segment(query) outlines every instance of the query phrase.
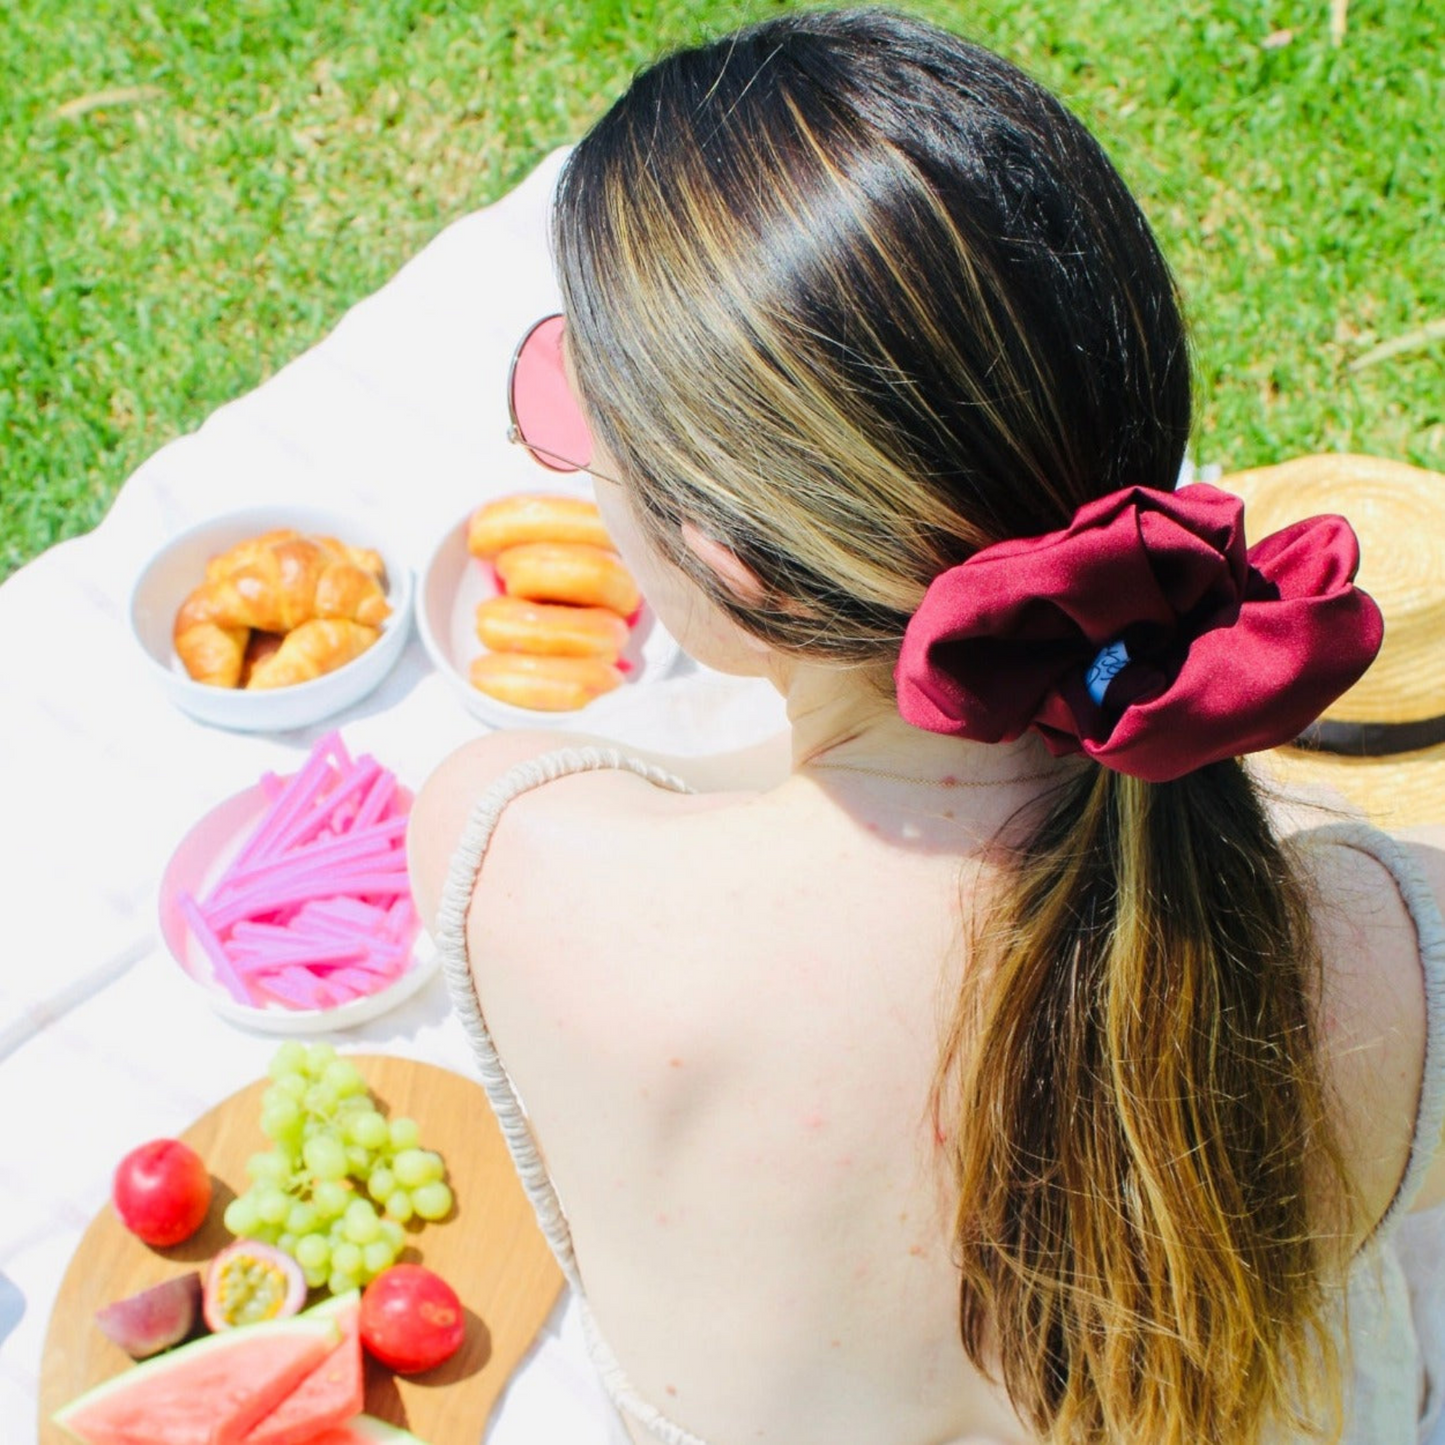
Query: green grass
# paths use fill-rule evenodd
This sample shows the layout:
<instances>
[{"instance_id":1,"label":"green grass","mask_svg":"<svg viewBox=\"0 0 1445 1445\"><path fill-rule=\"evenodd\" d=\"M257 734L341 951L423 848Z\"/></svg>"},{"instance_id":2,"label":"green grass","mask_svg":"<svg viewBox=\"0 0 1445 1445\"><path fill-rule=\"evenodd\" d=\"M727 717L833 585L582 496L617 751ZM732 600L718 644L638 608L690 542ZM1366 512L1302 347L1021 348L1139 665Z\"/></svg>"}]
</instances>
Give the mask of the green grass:
<instances>
[{"instance_id":1,"label":"green grass","mask_svg":"<svg viewBox=\"0 0 1445 1445\"><path fill-rule=\"evenodd\" d=\"M9 0L0 38L0 578L54 542L94 526L129 473L152 452L304 350L450 220L501 195L552 147L576 136L655 49L784 8L766 4L399 0ZM1370 451L1445 470L1445 338L1419 339L1395 356L1352 370L1377 344L1418 334L1445 316L1445 72L1433 0L1354 0L1343 45L1330 43L1327 1L997 0L993 7L919 1L909 7L999 48L1058 90L1095 128L1141 197L1180 276L1194 325L1199 385L1197 456L1237 467L1327 448Z\"/></svg>"}]
</instances>

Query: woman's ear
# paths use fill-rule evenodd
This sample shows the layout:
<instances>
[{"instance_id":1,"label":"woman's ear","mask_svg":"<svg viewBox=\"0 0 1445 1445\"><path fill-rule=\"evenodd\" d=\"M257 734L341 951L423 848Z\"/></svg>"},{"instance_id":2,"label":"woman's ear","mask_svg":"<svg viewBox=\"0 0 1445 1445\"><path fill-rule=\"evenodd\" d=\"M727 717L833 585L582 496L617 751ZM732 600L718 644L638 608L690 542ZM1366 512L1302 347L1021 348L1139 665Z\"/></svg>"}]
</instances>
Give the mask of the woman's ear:
<instances>
[{"instance_id":1,"label":"woman's ear","mask_svg":"<svg viewBox=\"0 0 1445 1445\"><path fill-rule=\"evenodd\" d=\"M690 520L681 523L681 535L684 544L703 565L716 576L726 591L743 605L756 608L764 602L768 591L755 572L726 545L704 534Z\"/></svg>"}]
</instances>

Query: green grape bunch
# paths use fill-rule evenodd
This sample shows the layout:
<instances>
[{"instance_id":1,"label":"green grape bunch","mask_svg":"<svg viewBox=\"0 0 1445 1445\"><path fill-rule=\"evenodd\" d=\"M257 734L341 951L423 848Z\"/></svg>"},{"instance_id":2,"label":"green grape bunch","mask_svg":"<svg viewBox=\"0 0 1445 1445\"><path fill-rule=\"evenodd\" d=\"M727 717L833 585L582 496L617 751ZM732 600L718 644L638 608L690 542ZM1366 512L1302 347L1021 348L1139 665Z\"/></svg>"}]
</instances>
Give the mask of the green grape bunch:
<instances>
[{"instance_id":1,"label":"green grape bunch","mask_svg":"<svg viewBox=\"0 0 1445 1445\"><path fill-rule=\"evenodd\" d=\"M271 1147L252 1155L245 1166L250 1186L231 1201L222 1217L231 1233L277 1246L297 1260L309 1286L340 1294L366 1284L395 1262L405 1245L408 1222L443 1220L454 1205L442 1155L421 1147L418 1125L412 1118L386 1118L376 1107L360 1070L328 1043L282 1043L267 1068L271 1082L262 1098L260 1126Z\"/></svg>"}]
</instances>

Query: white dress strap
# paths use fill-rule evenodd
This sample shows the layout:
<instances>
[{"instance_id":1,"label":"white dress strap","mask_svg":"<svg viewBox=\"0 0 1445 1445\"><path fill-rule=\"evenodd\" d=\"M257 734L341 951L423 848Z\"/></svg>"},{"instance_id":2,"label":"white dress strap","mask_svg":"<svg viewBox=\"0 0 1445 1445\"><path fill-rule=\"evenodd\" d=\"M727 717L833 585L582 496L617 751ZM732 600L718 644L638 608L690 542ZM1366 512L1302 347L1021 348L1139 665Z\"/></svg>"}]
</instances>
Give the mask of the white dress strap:
<instances>
[{"instance_id":1,"label":"white dress strap","mask_svg":"<svg viewBox=\"0 0 1445 1445\"><path fill-rule=\"evenodd\" d=\"M1391 874L1416 931L1422 968L1426 1005L1426 1035L1422 1081L1408 1161L1395 1195L1371 1236L1371 1244L1385 1240L1410 1209L1438 1149L1445 1120L1445 921L1437 898L1407 848L1399 840L1361 821L1341 821L1308 830L1309 841L1323 841L1351 847L1372 857Z\"/></svg>"},{"instance_id":2,"label":"white dress strap","mask_svg":"<svg viewBox=\"0 0 1445 1445\"><path fill-rule=\"evenodd\" d=\"M586 1300L565 1213L543 1163L521 1099L496 1050L480 1004L470 966L465 925L471 899L493 832L507 804L522 794L566 775L608 769L628 771L672 792L693 791L676 775L611 748L563 748L522 762L494 780L475 803L449 865L433 933L449 993L477 1063L478 1072L517 1171L545 1237L577 1299L589 1352L606 1390L619 1408L639 1421L666 1445L707 1445L703 1440L678 1426L636 1393L598 1329Z\"/></svg>"}]
</instances>

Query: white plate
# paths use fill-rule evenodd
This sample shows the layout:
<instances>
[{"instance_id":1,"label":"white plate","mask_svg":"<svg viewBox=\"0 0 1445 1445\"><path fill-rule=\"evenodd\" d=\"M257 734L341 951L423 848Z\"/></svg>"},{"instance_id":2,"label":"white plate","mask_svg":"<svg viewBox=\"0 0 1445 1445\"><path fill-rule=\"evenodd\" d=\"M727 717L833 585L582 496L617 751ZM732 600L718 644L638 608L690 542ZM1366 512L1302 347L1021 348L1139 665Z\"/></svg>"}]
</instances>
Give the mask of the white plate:
<instances>
[{"instance_id":1,"label":"white plate","mask_svg":"<svg viewBox=\"0 0 1445 1445\"><path fill-rule=\"evenodd\" d=\"M467 674L472 660L486 650L476 636L475 615L478 604L499 594L492 565L471 555L466 544L470 511L442 536L424 569L417 607L418 630L431 661L447 681L463 705L480 720L498 728L594 728L604 726L610 715L634 704L637 689L652 686L664 678L681 652L675 640L659 623L645 598L622 656L625 683L580 709L559 712L527 709L506 704L473 687Z\"/></svg>"},{"instance_id":2,"label":"white plate","mask_svg":"<svg viewBox=\"0 0 1445 1445\"><path fill-rule=\"evenodd\" d=\"M133 588L129 607L130 627L150 673L178 707L202 721L241 732L285 731L314 724L357 702L379 685L403 653L409 635L413 608L412 572L370 528L343 515L310 509L272 506L245 510L204 521L171 540L146 565ZM335 537L350 546L377 550L385 563L387 599L392 609L378 640L355 660L317 679L281 688L254 691L208 686L189 678L171 643L174 619L186 596L203 581L206 562L239 542L285 526L305 534Z\"/></svg>"},{"instance_id":3,"label":"white plate","mask_svg":"<svg viewBox=\"0 0 1445 1445\"><path fill-rule=\"evenodd\" d=\"M258 784L217 804L191 828L173 853L161 880L158 902L161 935L182 972L221 1016L246 1027L273 1034L300 1035L348 1029L380 1016L410 998L435 972L439 958L424 930L418 932L409 969L379 991L324 1009L290 1009L276 1003L259 1008L238 1002L215 978L210 963L182 915L178 899L183 892L202 898L228 865L270 803L265 790Z\"/></svg>"}]
</instances>

